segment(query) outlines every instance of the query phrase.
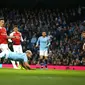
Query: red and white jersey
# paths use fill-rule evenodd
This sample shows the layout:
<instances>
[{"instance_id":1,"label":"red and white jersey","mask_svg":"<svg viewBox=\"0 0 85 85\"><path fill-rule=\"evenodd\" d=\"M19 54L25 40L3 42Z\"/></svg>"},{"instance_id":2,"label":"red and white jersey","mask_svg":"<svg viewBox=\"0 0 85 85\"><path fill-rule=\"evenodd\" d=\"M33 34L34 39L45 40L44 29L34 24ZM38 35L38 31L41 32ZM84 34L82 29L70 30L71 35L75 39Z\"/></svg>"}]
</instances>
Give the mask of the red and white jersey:
<instances>
[{"instance_id":1,"label":"red and white jersey","mask_svg":"<svg viewBox=\"0 0 85 85\"><path fill-rule=\"evenodd\" d=\"M23 39L22 36L20 32L13 32L9 35L11 36L15 36L15 38L12 38L13 45L20 45L22 40L23 43Z\"/></svg>"},{"instance_id":2,"label":"red and white jersey","mask_svg":"<svg viewBox=\"0 0 85 85\"><path fill-rule=\"evenodd\" d=\"M0 44L7 44L8 43L7 40L7 32L5 28L4 27L0 27Z\"/></svg>"}]
</instances>

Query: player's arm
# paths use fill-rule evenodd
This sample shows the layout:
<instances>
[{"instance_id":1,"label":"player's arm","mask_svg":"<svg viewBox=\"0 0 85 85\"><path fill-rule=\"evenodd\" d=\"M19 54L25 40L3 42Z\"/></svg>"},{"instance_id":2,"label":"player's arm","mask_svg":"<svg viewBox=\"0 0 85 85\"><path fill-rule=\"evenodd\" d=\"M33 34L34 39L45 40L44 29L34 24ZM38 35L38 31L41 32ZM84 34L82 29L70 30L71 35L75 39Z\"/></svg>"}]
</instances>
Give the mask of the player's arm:
<instances>
[{"instance_id":1,"label":"player's arm","mask_svg":"<svg viewBox=\"0 0 85 85\"><path fill-rule=\"evenodd\" d=\"M38 47L40 42L40 38L38 38L36 45L36 47Z\"/></svg>"},{"instance_id":2,"label":"player's arm","mask_svg":"<svg viewBox=\"0 0 85 85\"><path fill-rule=\"evenodd\" d=\"M17 37L13 36L13 32L8 36L6 37L9 39L15 38Z\"/></svg>"},{"instance_id":3,"label":"player's arm","mask_svg":"<svg viewBox=\"0 0 85 85\"><path fill-rule=\"evenodd\" d=\"M29 64L27 63L29 62L23 62L24 68L28 70L31 70L31 68Z\"/></svg>"},{"instance_id":4,"label":"player's arm","mask_svg":"<svg viewBox=\"0 0 85 85\"><path fill-rule=\"evenodd\" d=\"M24 42L24 40L21 33L20 32L21 37L20 41L21 39L21 42Z\"/></svg>"},{"instance_id":5,"label":"player's arm","mask_svg":"<svg viewBox=\"0 0 85 85\"><path fill-rule=\"evenodd\" d=\"M25 69L30 70L31 70L31 68L29 64L28 65L28 60L27 56L24 56L24 59L23 64Z\"/></svg>"},{"instance_id":6,"label":"player's arm","mask_svg":"<svg viewBox=\"0 0 85 85\"><path fill-rule=\"evenodd\" d=\"M24 41L21 35L21 41L23 42Z\"/></svg>"},{"instance_id":7,"label":"player's arm","mask_svg":"<svg viewBox=\"0 0 85 85\"><path fill-rule=\"evenodd\" d=\"M14 36L7 36L8 39L17 38Z\"/></svg>"},{"instance_id":8,"label":"player's arm","mask_svg":"<svg viewBox=\"0 0 85 85\"><path fill-rule=\"evenodd\" d=\"M8 39L16 38L13 36L8 36L7 33L3 33L0 35L4 35L3 38Z\"/></svg>"},{"instance_id":9,"label":"player's arm","mask_svg":"<svg viewBox=\"0 0 85 85\"><path fill-rule=\"evenodd\" d=\"M8 37L8 41L11 42L13 41L10 39L14 38L13 33L11 33Z\"/></svg>"}]
</instances>

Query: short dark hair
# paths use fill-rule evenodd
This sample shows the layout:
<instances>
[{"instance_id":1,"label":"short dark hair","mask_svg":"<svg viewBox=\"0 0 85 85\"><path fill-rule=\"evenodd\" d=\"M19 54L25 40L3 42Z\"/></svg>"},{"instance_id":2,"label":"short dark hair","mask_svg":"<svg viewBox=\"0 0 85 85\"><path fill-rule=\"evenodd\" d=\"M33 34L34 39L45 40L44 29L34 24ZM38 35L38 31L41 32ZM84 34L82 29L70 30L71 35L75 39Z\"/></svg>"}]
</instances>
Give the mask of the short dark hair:
<instances>
[{"instance_id":1,"label":"short dark hair","mask_svg":"<svg viewBox=\"0 0 85 85\"><path fill-rule=\"evenodd\" d=\"M4 16L3 18L1 15L0 20L4 20Z\"/></svg>"},{"instance_id":2,"label":"short dark hair","mask_svg":"<svg viewBox=\"0 0 85 85\"><path fill-rule=\"evenodd\" d=\"M18 26L16 25L14 25L13 28L17 27L18 29Z\"/></svg>"}]
</instances>

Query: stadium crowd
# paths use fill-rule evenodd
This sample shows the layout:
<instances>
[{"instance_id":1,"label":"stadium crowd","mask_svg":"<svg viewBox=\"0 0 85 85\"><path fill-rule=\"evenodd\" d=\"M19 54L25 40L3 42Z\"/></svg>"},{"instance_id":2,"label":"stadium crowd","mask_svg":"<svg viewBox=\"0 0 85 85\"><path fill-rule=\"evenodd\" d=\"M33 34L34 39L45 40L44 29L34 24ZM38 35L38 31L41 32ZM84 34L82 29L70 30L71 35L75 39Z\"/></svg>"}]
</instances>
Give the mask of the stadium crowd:
<instances>
[{"instance_id":1,"label":"stadium crowd","mask_svg":"<svg viewBox=\"0 0 85 85\"><path fill-rule=\"evenodd\" d=\"M24 41L22 44L23 48L23 51L27 51L25 50L28 49L32 50L33 54L32 58L30 63L33 64L38 64L39 53L38 48L35 47L35 45L39 36L40 36L42 31L46 31L48 36L51 43L50 47L49 48L48 64L59 65L85 65L85 54L83 50L82 51L82 46L84 42L83 43L83 39L81 35L81 34L85 29L85 24L81 22L84 20L84 13L83 13L81 8L79 6L78 8L74 8L68 9L62 10L64 11L57 9L23 9L24 10L16 9L10 9L6 8L0 9L0 15L4 16L5 20L5 25L8 35L12 32L13 28L14 25L17 24L20 32L21 32L23 37ZM9 48L10 47L11 45L9 44Z\"/></svg>"}]
</instances>

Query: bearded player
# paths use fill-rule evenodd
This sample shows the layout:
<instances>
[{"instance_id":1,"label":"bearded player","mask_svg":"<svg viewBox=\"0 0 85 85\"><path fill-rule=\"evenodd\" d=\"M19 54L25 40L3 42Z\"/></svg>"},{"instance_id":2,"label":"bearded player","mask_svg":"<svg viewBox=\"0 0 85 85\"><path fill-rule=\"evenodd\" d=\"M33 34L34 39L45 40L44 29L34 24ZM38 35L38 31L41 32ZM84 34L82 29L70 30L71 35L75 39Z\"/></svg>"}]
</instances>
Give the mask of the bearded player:
<instances>
[{"instance_id":1,"label":"bearded player","mask_svg":"<svg viewBox=\"0 0 85 85\"><path fill-rule=\"evenodd\" d=\"M44 58L45 66L47 69L47 63L48 51L50 44L50 42L47 36L46 37L46 32L42 32L42 36L39 37L37 42L36 47L39 47L39 53L40 57L39 62L41 65L43 62L43 56Z\"/></svg>"}]
</instances>

